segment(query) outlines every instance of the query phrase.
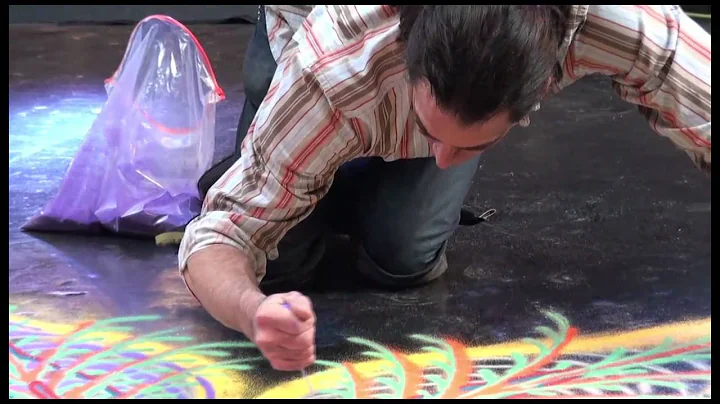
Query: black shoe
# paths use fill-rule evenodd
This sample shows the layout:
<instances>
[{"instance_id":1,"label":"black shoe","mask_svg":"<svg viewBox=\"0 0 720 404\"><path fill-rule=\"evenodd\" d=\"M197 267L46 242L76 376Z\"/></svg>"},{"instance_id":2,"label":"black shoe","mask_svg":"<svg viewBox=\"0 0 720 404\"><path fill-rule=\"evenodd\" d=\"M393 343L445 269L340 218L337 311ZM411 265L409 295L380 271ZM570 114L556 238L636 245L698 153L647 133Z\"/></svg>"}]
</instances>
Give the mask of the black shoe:
<instances>
[{"instance_id":1,"label":"black shoe","mask_svg":"<svg viewBox=\"0 0 720 404\"><path fill-rule=\"evenodd\" d=\"M460 217L459 221L459 225L464 226L471 226L476 225L487 220L496 213L496 209L490 209L486 211L482 214L478 215L474 212L466 208L462 208Z\"/></svg>"}]
</instances>

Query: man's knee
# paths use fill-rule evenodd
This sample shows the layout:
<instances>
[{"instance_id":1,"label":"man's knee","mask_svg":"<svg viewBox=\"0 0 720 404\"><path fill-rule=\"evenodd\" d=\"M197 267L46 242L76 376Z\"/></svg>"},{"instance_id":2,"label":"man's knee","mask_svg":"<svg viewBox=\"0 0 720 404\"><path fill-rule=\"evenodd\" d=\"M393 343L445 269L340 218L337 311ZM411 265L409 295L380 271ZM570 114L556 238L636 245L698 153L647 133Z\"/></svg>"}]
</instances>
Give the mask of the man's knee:
<instances>
[{"instance_id":1,"label":"man's knee","mask_svg":"<svg viewBox=\"0 0 720 404\"><path fill-rule=\"evenodd\" d=\"M357 214L354 238L361 242L368 262L372 262L376 268L374 272L378 278L385 278L386 283L398 283L402 285L412 285L429 281L441 275L447 268L444 251L448 240L457 228L462 204L477 167L479 158L473 159L462 165L445 170L439 169L434 160L427 158L395 161L390 163L374 160L363 175L368 185L358 199L362 200L362 206ZM371 272L373 265L367 264L364 272Z\"/></svg>"},{"instance_id":2,"label":"man's knee","mask_svg":"<svg viewBox=\"0 0 720 404\"><path fill-rule=\"evenodd\" d=\"M381 285L393 287L406 287L422 285L436 279L445 273L447 269L446 248L451 231L444 230L433 237L428 237L427 233L420 234L416 237L399 237L393 240L385 237L366 241L361 249L359 267L360 271Z\"/></svg>"}]
</instances>

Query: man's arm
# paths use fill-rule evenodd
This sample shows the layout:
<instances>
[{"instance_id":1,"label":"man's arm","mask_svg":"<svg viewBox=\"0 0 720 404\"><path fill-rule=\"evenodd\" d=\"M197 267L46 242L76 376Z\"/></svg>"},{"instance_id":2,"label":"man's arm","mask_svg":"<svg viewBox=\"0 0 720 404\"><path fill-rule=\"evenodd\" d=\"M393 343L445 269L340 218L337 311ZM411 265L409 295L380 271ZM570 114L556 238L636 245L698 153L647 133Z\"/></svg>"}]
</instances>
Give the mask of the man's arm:
<instances>
[{"instance_id":1,"label":"man's arm","mask_svg":"<svg viewBox=\"0 0 720 404\"><path fill-rule=\"evenodd\" d=\"M179 254L179 266L192 293L213 316L227 326L241 331L251 338L255 336L252 319L259 301L264 298L257 286L265 272L266 260L277 255L277 244L287 231L310 214L316 204L327 192L339 165L361 151L360 144L350 125L329 104L315 77L300 63L299 52L296 47L278 68L268 92L242 145L242 156L208 192L201 215L187 226Z\"/></svg>"},{"instance_id":2,"label":"man's arm","mask_svg":"<svg viewBox=\"0 0 720 404\"><path fill-rule=\"evenodd\" d=\"M258 308L265 297L258 288L253 271L254 267L246 255L236 248L228 245L218 244L199 251L191 256L188 260L188 269L184 273L184 278L187 286L213 317L227 327L238 330L254 341L253 317ZM206 270L214 268L220 270Z\"/></svg>"},{"instance_id":3,"label":"man's arm","mask_svg":"<svg viewBox=\"0 0 720 404\"><path fill-rule=\"evenodd\" d=\"M583 76L596 73L612 76L614 90L624 100L638 105L641 112L655 132L670 139L674 144L686 152L700 169L709 174L711 170L711 36L677 6L663 6L633 5L621 6L591 5L588 11L587 21L576 34L565 59L563 86Z\"/></svg>"}]
</instances>

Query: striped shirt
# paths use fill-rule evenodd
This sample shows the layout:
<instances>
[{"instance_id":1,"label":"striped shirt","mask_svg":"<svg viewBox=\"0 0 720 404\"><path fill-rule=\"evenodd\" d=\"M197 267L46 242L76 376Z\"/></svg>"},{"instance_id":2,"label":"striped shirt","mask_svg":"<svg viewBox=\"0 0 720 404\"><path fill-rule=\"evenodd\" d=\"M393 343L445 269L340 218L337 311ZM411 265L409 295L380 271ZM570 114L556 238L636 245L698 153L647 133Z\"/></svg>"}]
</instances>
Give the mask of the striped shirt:
<instances>
[{"instance_id":1,"label":"striped shirt","mask_svg":"<svg viewBox=\"0 0 720 404\"><path fill-rule=\"evenodd\" d=\"M242 156L209 191L200 215L187 226L179 253L179 265L182 273L191 254L213 245L230 245L246 253L254 264L258 282L264 277L267 260L277 258L277 244L290 229L309 215L318 201L329 191L335 171L344 163L357 157L378 156L388 161L433 156L429 142L417 129L411 104L404 60L398 41L398 18L391 6L266 6L266 23L271 50L278 63L276 74L242 145ZM602 74L612 77L614 91L625 101L636 104L652 130L670 140L687 153L700 168L709 173L711 162L711 36L676 6L630 6L577 5L572 7L572 14L561 47L562 80L553 87L556 92L589 74Z\"/></svg>"}]
</instances>

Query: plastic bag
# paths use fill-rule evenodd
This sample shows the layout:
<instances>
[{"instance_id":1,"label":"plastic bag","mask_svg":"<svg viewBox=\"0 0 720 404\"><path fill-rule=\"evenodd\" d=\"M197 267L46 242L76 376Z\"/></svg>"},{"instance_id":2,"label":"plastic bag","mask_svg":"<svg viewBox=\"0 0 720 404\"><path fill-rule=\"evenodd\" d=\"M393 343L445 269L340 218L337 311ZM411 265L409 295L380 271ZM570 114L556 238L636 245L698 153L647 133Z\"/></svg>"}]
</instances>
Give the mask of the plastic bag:
<instances>
[{"instance_id":1,"label":"plastic bag","mask_svg":"<svg viewBox=\"0 0 720 404\"><path fill-rule=\"evenodd\" d=\"M140 236L151 236L181 228L200 212L201 203L196 182L210 166L213 158L216 103L224 99L224 94L218 84L207 56L195 36L183 25L170 17L158 15L145 18L134 29L123 59L115 74L106 81L107 100L68 169L57 194L41 212L24 225L22 229L32 231L109 232Z\"/></svg>"}]
</instances>

